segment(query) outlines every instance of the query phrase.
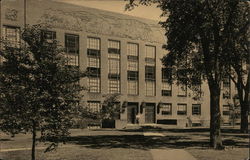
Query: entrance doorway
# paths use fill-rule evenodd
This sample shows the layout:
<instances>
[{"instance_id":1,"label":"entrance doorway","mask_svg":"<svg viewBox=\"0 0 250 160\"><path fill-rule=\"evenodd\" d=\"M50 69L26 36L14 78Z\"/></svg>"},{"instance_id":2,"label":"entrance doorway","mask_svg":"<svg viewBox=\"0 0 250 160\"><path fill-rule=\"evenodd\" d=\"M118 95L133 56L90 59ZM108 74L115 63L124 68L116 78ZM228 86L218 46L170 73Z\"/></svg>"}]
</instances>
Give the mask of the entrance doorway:
<instances>
[{"instance_id":1,"label":"entrance doorway","mask_svg":"<svg viewBox=\"0 0 250 160\"><path fill-rule=\"evenodd\" d=\"M145 107L145 123L155 123L155 104L153 103L147 103Z\"/></svg>"},{"instance_id":2,"label":"entrance doorway","mask_svg":"<svg viewBox=\"0 0 250 160\"><path fill-rule=\"evenodd\" d=\"M136 117L138 105L137 103L128 103L127 110L127 123L130 124L135 124L136 122Z\"/></svg>"}]
</instances>

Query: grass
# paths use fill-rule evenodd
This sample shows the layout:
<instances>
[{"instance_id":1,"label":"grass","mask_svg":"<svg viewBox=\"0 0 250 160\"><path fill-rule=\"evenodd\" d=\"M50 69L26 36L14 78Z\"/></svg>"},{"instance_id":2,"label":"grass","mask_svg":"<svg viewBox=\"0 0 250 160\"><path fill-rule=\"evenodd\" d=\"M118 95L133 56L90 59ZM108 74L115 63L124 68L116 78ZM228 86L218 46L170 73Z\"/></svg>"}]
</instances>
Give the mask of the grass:
<instances>
[{"instance_id":1,"label":"grass","mask_svg":"<svg viewBox=\"0 0 250 160\"><path fill-rule=\"evenodd\" d=\"M44 147L43 143L38 145L37 154L37 160L113 160L152 160L152 156L149 149L184 149L194 156L198 160L242 160L248 158L248 135L239 133L238 129L222 129L223 143L226 147L226 150L218 151L214 150L209 147L209 129L163 129L146 127L137 130L110 130L106 129L94 130L72 130L71 132L72 136L70 137L65 145L60 145L58 150L47 153L43 153L44 149L39 148ZM14 139L8 136L0 133L1 139L0 138L1 150L13 148L30 148L31 142L31 135L17 135ZM0 152L0 160L25 160L30 159L30 150L21 150L19 151ZM165 135L161 137L157 136L150 136L144 137L142 132L159 132Z\"/></svg>"}]
</instances>

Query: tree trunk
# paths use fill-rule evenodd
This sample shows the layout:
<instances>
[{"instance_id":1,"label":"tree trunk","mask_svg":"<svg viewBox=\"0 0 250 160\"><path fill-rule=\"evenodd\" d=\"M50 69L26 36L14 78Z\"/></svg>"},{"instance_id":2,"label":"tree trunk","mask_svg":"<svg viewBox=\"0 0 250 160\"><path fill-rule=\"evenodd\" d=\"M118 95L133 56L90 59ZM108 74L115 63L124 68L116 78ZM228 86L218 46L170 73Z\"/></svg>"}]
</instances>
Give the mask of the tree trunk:
<instances>
[{"instance_id":1,"label":"tree trunk","mask_svg":"<svg viewBox=\"0 0 250 160\"><path fill-rule=\"evenodd\" d=\"M32 155L31 156L32 160L35 160L35 153L36 139L36 125L34 121L33 122L32 135Z\"/></svg>"},{"instance_id":2,"label":"tree trunk","mask_svg":"<svg viewBox=\"0 0 250 160\"><path fill-rule=\"evenodd\" d=\"M248 102L245 100L241 106L241 127L240 129L242 133L248 133L248 115L249 109Z\"/></svg>"},{"instance_id":3,"label":"tree trunk","mask_svg":"<svg viewBox=\"0 0 250 160\"><path fill-rule=\"evenodd\" d=\"M221 122L220 104L220 91L213 89L214 90L210 90L210 146L214 148L215 149L222 149L224 148L222 144L221 133L221 126L220 128Z\"/></svg>"}]
</instances>

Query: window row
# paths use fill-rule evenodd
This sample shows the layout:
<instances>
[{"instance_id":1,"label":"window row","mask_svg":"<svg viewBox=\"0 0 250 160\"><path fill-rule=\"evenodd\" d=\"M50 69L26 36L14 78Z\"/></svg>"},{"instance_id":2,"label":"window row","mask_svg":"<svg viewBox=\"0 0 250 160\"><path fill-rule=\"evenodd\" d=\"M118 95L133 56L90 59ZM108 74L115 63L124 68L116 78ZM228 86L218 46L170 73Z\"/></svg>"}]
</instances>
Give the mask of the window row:
<instances>
[{"instance_id":1,"label":"window row","mask_svg":"<svg viewBox=\"0 0 250 160\"><path fill-rule=\"evenodd\" d=\"M172 104L170 103L163 103L162 105L161 103L160 113L163 115L172 115ZM187 104L183 104L179 103L181 104L177 104L177 115L187 115ZM192 115L201 115L201 104L192 104Z\"/></svg>"}]
</instances>

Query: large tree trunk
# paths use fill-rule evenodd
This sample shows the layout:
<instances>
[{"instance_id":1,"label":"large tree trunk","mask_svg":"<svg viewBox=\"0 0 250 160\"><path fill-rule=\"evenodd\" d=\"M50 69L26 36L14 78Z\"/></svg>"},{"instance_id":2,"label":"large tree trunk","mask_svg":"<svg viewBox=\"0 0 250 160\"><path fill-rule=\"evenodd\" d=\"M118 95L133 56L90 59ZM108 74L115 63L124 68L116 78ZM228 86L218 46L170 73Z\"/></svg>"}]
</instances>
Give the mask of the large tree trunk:
<instances>
[{"instance_id":1,"label":"large tree trunk","mask_svg":"<svg viewBox=\"0 0 250 160\"><path fill-rule=\"evenodd\" d=\"M220 104L220 91L215 89L211 89L213 90L210 90L210 146L214 148L215 149L222 149L224 148L222 144L221 131L221 121Z\"/></svg>"},{"instance_id":2,"label":"large tree trunk","mask_svg":"<svg viewBox=\"0 0 250 160\"><path fill-rule=\"evenodd\" d=\"M35 160L35 153L36 139L36 125L34 121L33 122L32 135L32 152L31 156L32 160Z\"/></svg>"},{"instance_id":3,"label":"large tree trunk","mask_svg":"<svg viewBox=\"0 0 250 160\"><path fill-rule=\"evenodd\" d=\"M244 100L243 104L241 106L241 127L240 129L242 133L248 133L248 116L249 110L248 101L246 100Z\"/></svg>"}]
</instances>

